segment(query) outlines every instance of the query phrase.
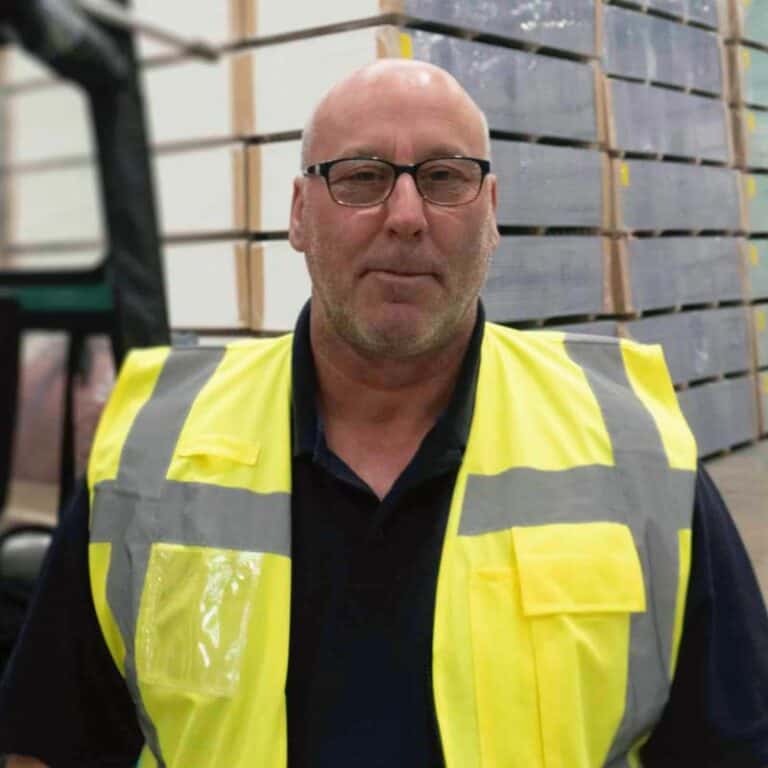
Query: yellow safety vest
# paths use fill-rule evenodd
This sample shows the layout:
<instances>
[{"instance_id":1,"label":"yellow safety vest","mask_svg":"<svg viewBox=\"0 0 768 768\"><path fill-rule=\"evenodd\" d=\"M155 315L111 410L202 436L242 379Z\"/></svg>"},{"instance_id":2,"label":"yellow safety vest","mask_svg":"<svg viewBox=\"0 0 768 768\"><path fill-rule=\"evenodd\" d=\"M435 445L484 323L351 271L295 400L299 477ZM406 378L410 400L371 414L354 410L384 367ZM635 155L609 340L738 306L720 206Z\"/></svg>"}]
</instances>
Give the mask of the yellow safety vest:
<instances>
[{"instance_id":1,"label":"yellow safety vest","mask_svg":"<svg viewBox=\"0 0 768 768\"><path fill-rule=\"evenodd\" d=\"M488 323L485 327L472 424L453 495L438 577L433 640L433 690L446 768L630 768L638 764L637 750L658 720L669 693L681 632L690 561L690 535L696 461L695 443L679 409L659 347L553 332L520 333ZM90 572L94 603L106 643L133 696L145 740L141 768L285 768L287 760L285 689L289 649L291 452L290 419L292 336L244 342L217 349L152 349L130 354L101 420L88 470L91 499Z\"/></svg>"}]
</instances>

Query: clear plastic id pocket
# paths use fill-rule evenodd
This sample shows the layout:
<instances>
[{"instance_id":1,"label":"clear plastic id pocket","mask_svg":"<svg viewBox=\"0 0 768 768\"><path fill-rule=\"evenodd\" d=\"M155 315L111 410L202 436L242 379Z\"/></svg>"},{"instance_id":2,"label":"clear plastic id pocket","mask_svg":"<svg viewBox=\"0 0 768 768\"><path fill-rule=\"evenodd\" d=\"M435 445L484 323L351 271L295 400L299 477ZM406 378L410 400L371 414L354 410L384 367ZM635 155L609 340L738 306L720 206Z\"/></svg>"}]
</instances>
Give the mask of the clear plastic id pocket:
<instances>
[{"instance_id":1,"label":"clear plastic id pocket","mask_svg":"<svg viewBox=\"0 0 768 768\"><path fill-rule=\"evenodd\" d=\"M258 590L263 554L257 553L159 543L152 546L137 629L136 661L139 678L142 683L213 696L232 697L237 690L246 643L250 613Z\"/></svg>"}]
</instances>

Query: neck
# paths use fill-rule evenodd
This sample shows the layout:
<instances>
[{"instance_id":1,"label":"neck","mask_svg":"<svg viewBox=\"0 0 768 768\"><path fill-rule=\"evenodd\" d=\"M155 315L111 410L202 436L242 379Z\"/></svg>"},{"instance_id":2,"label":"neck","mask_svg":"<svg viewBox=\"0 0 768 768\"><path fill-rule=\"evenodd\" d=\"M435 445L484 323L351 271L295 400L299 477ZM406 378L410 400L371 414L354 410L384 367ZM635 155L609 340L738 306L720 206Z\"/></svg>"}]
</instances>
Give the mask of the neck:
<instances>
[{"instance_id":1,"label":"neck","mask_svg":"<svg viewBox=\"0 0 768 768\"><path fill-rule=\"evenodd\" d=\"M323 419L327 445L361 476L382 497L408 463L450 400L475 323L476 309L465 319L459 332L442 348L411 358L372 358L353 348L311 315L311 341L318 381L317 405Z\"/></svg>"}]
</instances>

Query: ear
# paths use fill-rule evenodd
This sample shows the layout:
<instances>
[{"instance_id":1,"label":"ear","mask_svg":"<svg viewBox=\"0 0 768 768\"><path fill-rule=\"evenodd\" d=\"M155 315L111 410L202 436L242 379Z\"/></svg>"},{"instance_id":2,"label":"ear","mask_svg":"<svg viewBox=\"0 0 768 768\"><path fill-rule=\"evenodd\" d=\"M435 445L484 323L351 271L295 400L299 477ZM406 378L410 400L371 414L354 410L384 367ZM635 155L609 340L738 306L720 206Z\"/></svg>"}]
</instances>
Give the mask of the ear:
<instances>
[{"instance_id":1,"label":"ear","mask_svg":"<svg viewBox=\"0 0 768 768\"><path fill-rule=\"evenodd\" d=\"M496 213L498 205L497 196L497 177L493 174L489 174L487 178L487 183L489 184L490 190L491 202L494 213Z\"/></svg>"},{"instance_id":2,"label":"ear","mask_svg":"<svg viewBox=\"0 0 768 768\"><path fill-rule=\"evenodd\" d=\"M293 188L289 232L289 240L294 249L300 252L304 252L305 248L305 238L304 213L305 209L304 188L304 177L295 177L293 184Z\"/></svg>"},{"instance_id":3,"label":"ear","mask_svg":"<svg viewBox=\"0 0 768 768\"><path fill-rule=\"evenodd\" d=\"M497 177L494 175L489 175L487 180L489 184L491 204L494 216L494 221L496 221L496 214L498 206L497 191ZM493 250L497 249L500 239L498 225L496 224L493 229L493 240L494 238Z\"/></svg>"}]
</instances>

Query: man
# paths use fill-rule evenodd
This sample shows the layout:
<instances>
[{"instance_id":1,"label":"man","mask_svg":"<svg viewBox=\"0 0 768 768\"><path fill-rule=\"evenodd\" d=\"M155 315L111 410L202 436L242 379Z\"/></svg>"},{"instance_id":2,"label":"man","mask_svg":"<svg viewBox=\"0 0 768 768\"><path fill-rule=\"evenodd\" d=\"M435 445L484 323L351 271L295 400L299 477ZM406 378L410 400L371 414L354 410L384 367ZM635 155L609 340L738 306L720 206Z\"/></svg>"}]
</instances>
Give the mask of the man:
<instances>
[{"instance_id":1,"label":"man","mask_svg":"<svg viewBox=\"0 0 768 768\"><path fill-rule=\"evenodd\" d=\"M496 179L490 172L486 121L464 91L448 74L430 65L398 61L368 66L335 87L320 103L304 135L304 175L294 183L290 241L305 254L314 289L293 336L211 350L141 351L126 364L101 422L89 469L89 488L63 522L39 594L0 695L0 749L35 756L51 766L130 766L198 766L596 767L647 766L757 766L768 763L768 619L738 535L706 473L696 472L695 445L681 417L662 358L653 347L552 333L522 334L484 323L478 298L496 236Z\"/></svg>"}]
</instances>

